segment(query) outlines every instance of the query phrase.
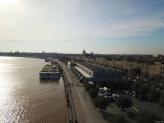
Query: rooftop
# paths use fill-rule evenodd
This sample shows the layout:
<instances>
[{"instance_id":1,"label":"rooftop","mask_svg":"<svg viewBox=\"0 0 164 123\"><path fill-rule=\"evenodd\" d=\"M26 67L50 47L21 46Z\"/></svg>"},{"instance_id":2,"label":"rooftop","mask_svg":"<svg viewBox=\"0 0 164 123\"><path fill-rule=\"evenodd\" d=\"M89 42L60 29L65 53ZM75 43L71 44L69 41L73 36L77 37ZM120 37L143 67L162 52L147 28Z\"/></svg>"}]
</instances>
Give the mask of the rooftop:
<instances>
[{"instance_id":1,"label":"rooftop","mask_svg":"<svg viewBox=\"0 0 164 123\"><path fill-rule=\"evenodd\" d=\"M104 68L99 66L87 63L79 62L78 63L86 67L91 70L95 71L96 70L103 70Z\"/></svg>"},{"instance_id":2,"label":"rooftop","mask_svg":"<svg viewBox=\"0 0 164 123\"><path fill-rule=\"evenodd\" d=\"M114 71L121 72L117 70L112 68L99 65L87 63L81 62L77 62L80 64L93 71L100 70Z\"/></svg>"},{"instance_id":3,"label":"rooftop","mask_svg":"<svg viewBox=\"0 0 164 123\"><path fill-rule=\"evenodd\" d=\"M76 66L75 65L75 69L77 69L82 75L83 73L83 77L84 76L87 78L91 78L91 75L90 75L80 68Z\"/></svg>"}]
</instances>

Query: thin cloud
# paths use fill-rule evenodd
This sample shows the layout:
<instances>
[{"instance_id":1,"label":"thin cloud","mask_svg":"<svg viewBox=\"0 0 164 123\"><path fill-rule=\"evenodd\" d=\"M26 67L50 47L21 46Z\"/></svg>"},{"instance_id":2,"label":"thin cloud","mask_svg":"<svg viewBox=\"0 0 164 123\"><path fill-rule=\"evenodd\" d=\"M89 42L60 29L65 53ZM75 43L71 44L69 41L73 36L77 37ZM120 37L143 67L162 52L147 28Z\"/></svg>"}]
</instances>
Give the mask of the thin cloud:
<instances>
[{"instance_id":1,"label":"thin cloud","mask_svg":"<svg viewBox=\"0 0 164 123\"><path fill-rule=\"evenodd\" d=\"M43 49L41 44L46 44L47 49L51 49L59 47L62 47L66 50L74 49L75 52L78 51L78 44L82 44L89 49L96 49L98 46L105 52L109 51L109 49L118 50L107 46L110 46L110 43L119 40L129 38L133 41L136 36L139 38L146 35L150 36L151 35L158 39L158 37L154 35L157 31L164 28L164 2L161 0L156 1L152 0L138 0L136 1L128 0L69 0L69 1L65 0L19 0L19 6L15 6L6 8L0 8L0 44L6 44L7 48L6 50L12 48L14 42L14 47L18 49L26 44L31 46L33 42L35 45L38 44L37 50L39 49ZM36 47L26 47L26 49L32 50L36 50ZM114 45L121 46L120 42L118 42ZM163 35L160 35L160 39L164 38ZM0 46L2 50L6 47ZM162 40L159 45L163 45ZM146 38L145 40L150 40L150 38ZM69 48L65 45L70 45ZM70 46L76 46L74 48ZM163 50L157 50L161 52ZM126 42L122 40L122 42Z\"/></svg>"}]
</instances>

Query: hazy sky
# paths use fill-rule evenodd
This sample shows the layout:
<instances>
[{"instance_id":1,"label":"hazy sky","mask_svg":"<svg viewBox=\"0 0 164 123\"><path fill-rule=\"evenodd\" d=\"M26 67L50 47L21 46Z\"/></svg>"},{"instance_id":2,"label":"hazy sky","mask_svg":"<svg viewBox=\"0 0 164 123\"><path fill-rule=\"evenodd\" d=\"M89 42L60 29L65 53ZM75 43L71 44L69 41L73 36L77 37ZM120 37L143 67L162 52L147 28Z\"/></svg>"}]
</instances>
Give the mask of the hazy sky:
<instances>
[{"instance_id":1,"label":"hazy sky","mask_svg":"<svg viewBox=\"0 0 164 123\"><path fill-rule=\"evenodd\" d=\"M57 52L80 53L84 49L90 52L92 51L96 53L143 53L164 54L164 0L0 0L0 51L9 51L13 50L41 52L43 50L50 52Z\"/></svg>"}]
</instances>

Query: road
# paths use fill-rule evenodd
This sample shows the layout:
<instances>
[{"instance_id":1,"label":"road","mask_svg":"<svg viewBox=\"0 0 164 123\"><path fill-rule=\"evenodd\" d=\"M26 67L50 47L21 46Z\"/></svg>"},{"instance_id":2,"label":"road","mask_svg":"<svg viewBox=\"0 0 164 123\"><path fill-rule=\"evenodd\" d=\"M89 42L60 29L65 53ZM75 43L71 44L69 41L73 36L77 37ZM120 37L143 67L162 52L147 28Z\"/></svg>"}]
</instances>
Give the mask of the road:
<instances>
[{"instance_id":1,"label":"road","mask_svg":"<svg viewBox=\"0 0 164 123\"><path fill-rule=\"evenodd\" d=\"M65 73L65 74L70 85L72 95L75 108L76 112L77 118L78 123L106 123L106 122L102 117L100 113L93 105L89 96L82 85L75 76L70 70L67 66L67 65L62 62L58 60L55 60L62 68Z\"/></svg>"}]
</instances>

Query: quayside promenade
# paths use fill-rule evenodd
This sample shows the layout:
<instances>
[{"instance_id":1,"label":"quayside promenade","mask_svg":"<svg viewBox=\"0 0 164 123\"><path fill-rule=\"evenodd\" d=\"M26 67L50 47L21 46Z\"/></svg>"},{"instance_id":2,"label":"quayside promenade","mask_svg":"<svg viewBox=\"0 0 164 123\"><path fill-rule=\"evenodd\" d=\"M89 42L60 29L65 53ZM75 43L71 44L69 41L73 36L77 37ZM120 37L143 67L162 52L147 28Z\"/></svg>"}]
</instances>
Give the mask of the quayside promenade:
<instances>
[{"instance_id":1,"label":"quayside promenade","mask_svg":"<svg viewBox=\"0 0 164 123\"><path fill-rule=\"evenodd\" d=\"M65 80L64 78L65 84L65 90L66 94L67 102L69 102L68 106L69 112L69 117L71 122L74 123L105 123L105 119L104 121L101 115L95 108L90 99L89 95L85 91L83 87L76 77L75 76L70 70L67 65L60 61L56 59L54 59L51 61L57 62L59 66L63 69L63 73Z\"/></svg>"}]
</instances>

